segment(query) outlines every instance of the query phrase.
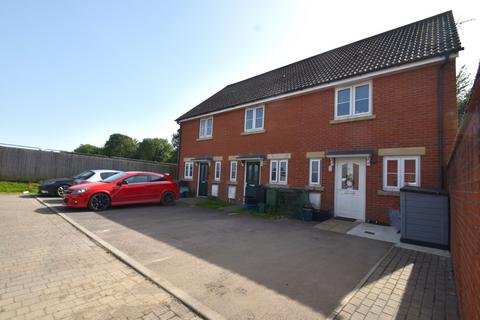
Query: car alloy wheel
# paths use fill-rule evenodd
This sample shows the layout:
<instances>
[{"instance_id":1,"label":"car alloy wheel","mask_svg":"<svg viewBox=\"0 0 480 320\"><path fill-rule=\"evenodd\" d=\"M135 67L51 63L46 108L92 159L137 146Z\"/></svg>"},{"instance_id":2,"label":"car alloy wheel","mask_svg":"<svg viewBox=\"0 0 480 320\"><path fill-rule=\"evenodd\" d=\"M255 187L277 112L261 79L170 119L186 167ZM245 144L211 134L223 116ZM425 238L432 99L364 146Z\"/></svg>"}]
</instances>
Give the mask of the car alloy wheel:
<instances>
[{"instance_id":1,"label":"car alloy wheel","mask_svg":"<svg viewBox=\"0 0 480 320\"><path fill-rule=\"evenodd\" d=\"M169 206L174 204L175 198L173 193L169 192L167 192L162 198L162 199L161 203L166 206Z\"/></svg>"},{"instance_id":2,"label":"car alloy wheel","mask_svg":"<svg viewBox=\"0 0 480 320\"><path fill-rule=\"evenodd\" d=\"M106 194L102 193L97 193L92 196L89 202L89 208L95 211L100 211L104 210L108 208L110 204L110 200L108 196Z\"/></svg>"},{"instance_id":3,"label":"car alloy wheel","mask_svg":"<svg viewBox=\"0 0 480 320\"><path fill-rule=\"evenodd\" d=\"M64 197L64 194L65 188L69 187L65 185L62 185L58 187L56 191L57 195L60 197Z\"/></svg>"}]
</instances>

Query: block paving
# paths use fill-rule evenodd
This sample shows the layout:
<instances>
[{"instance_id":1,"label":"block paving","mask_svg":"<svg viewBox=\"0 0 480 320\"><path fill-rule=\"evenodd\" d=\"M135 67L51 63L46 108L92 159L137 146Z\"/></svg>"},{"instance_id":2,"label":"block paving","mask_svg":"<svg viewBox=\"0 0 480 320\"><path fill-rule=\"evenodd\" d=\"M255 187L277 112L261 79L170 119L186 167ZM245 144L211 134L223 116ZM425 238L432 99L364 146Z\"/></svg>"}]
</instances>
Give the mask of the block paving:
<instances>
[{"instance_id":1,"label":"block paving","mask_svg":"<svg viewBox=\"0 0 480 320\"><path fill-rule=\"evenodd\" d=\"M32 198L19 200L17 195L1 195L0 203L0 319L47 319L51 320L66 319L159 319L164 320L201 319L178 300L111 255L57 215L52 213Z\"/></svg>"},{"instance_id":2,"label":"block paving","mask_svg":"<svg viewBox=\"0 0 480 320\"><path fill-rule=\"evenodd\" d=\"M354 320L358 319L362 320L385 319L405 320L416 319L422 320L451 319L458 319L457 300L452 271L451 259L441 256L394 247L361 287L357 290L346 304L335 313L333 318L339 320L350 319Z\"/></svg>"}]
</instances>

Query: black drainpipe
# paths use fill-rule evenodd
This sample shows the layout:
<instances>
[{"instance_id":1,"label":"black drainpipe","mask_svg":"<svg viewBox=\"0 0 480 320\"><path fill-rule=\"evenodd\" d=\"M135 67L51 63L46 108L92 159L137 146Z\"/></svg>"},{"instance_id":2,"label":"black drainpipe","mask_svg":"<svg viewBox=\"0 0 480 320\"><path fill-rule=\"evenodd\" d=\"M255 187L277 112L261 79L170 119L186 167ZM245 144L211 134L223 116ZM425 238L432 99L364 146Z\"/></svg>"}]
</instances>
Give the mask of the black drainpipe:
<instances>
[{"instance_id":1,"label":"black drainpipe","mask_svg":"<svg viewBox=\"0 0 480 320\"><path fill-rule=\"evenodd\" d=\"M444 189L445 187L445 177L444 173L445 169L444 160L444 133L443 100L443 84L444 68L449 61L450 51L448 51L445 56L445 60L439 68L437 76L437 107L438 115L437 113L438 131L439 158L440 168L441 188Z\"/></svg>"}]
</instances>

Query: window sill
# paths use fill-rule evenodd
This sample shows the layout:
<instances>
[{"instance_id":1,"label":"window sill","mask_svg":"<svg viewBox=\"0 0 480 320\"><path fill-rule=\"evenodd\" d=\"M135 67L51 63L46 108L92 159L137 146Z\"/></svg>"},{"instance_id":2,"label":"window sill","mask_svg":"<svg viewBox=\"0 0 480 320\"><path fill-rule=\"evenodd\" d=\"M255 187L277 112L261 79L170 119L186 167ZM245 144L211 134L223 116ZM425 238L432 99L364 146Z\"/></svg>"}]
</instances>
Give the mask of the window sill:
<instances>
[{"instance_id":1,"label":"window sill","mask_svg":"<svg viewBox=\"0 0 480 320\"><path fill-rule=\"evenodd\" d=\"M287 184L271 183L265 185L268 187L275 188L289 188L289 185Z\"/></svg>"},{"instance_id":2,"label":"window sill","mask_svg":"<svg viewBox=\"0 0 480 320\"><path fill-rule=\"evenodd\" d=\"M247 131L241 132L240 135L246 135L259 134L264 133L267 131L264 129L260 129L262 130L257 130Z\"/></svg>"},{"instance_id":3,"label":"window sill","mask_svg":"<svg viewBox=\"0 0 480 320\"><path fill-rule=\"evenodd\" d=\"M226 184L231 185L236 185L239 183L235 181L230 181Z\"/></svg>"},{"instance_id":4,"label":"window sill","mask_svg":"<svg viewBox=\"0 0 480 320\"><path fill-rule=\"evenodd\" d=\"M182 180L187 181L193 181L193 178L185 178Z\"/></svg>"},{"instance_id":5,"label":"window sill","mask_svg":"<svg viewBox=\"0 0 480 320\"><path fill-rule=\"evenodd\" d=\"M200 141L211 140L214 138L212 137L203 137L201 138L197 138L196 141Z\"/></svg>"},{"instance_id":6,"label":"window sill","mask_svg":"<svg viewBox=\"0 0 480 320\"><path fill-rule=\"evenodd\" d=\"M376 118L376 116L375 114L371 114L373 115L362 116L339 119L330 120L330 124L335 124L351 122L367 120L371 120Z\"/></svg>"},{"instance_id":7,"label":"window sill","mask_svg":"<svg viewBox=\"0 0 480 320\"><path fill-rule=\"evenodd\" d=\"M219 184L222 182L219 180L215 180L214 179L213 184Z\"/></svg>"},{"instance_id":8,"label":"window sill","mask_svg":"<svg viewBox=\"0 0 480 320\"><path fill-rule=\"evenodd\" d=\"M320 191L320 192L324 191L324 187L322 186L316 186L309 185L305 186L305 189L311 191Z\"/></svg>"},{"instance_id":9,"label":"window sill","mask_svg":"<svg viewBox=\"0 0 480 320\"><path fill-rule=\"evenodd\" d=\"M377 190L377 195L384 196L391 196L398 197L400 196L400 192L398 191L391 191L381 190Z\"/></svg>"}]
</instances>

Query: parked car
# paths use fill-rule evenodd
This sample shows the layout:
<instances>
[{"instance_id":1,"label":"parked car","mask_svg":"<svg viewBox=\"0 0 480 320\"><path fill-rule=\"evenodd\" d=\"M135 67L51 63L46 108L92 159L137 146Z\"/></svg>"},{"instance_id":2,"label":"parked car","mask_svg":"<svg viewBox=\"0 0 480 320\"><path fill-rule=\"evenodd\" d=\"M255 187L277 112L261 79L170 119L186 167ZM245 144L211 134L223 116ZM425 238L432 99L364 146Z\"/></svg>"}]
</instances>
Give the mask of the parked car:
<instances>
[{"instance_id":1,"label":"parked car","mask_svg":"<svg viewBox=\"0 0 480 320\"><path fill-rule=\"evenodd\" d=\"M70 178L60 178L41 181L40 183L38 192L42 195L48 195L64 197L64 190L73 185L88 182L97 182L106 179L111 176L121 171L117 170L88 170L74 176Z\"/></svg>"},{"instance_id":2,"label":"parked car","mask_svg":"<svg viewBox=\"0 0 480 320\"><path fill-rule=\"evenodd\" d=\"M165 174L146 172L120 172L101 181L94 183L85 183L72 186L65 191L64 201L67 206L79 208L89 208L95 211L102 211L112 206L129 204L152 203L159 202L165 205L173 205L179 197L179 188L172 178Z\"/></svg>"}]
</instances>

